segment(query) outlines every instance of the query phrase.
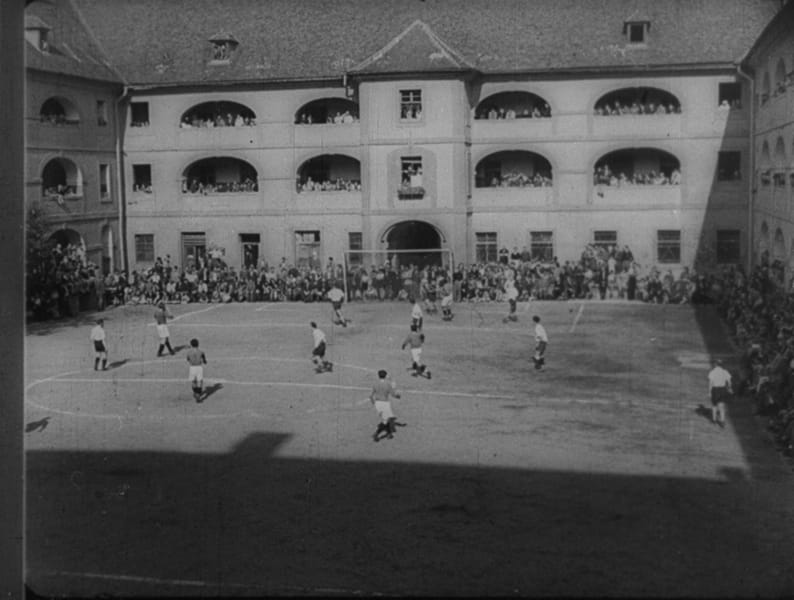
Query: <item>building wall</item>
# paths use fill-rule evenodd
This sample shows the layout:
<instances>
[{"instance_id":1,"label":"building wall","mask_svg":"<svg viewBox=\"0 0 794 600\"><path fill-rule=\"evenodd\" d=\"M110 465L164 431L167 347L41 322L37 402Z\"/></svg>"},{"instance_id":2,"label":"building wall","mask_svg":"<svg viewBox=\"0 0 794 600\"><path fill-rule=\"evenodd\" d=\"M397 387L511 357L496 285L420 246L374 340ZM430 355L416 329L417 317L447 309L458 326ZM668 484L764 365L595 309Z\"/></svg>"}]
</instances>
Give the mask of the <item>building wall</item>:
<instances>
[{"instance_id":1,"label":"building wall","mask_svg":"<svg viewBox=\"0 0 794 600\"><path fill-rule=\"evenodd\" d=\"M753 255L754 263L760 261L762 253L767 252L770 260L779 260L785 265L786 282L791 282L794 269L794 10L789 6L759 41L750 61L755 91L755 124L753 133L754 157L754 190L753 223L754 232Z\"/></svg>"},{"instance_id":2,"label":"building wall","mask_svg":"<svg viewBox=\"0 0 794 600\"><path fill-rule=\"evenodd\" d=\"M117 86L28 69L26 77L26 139L25 202L28 209L36 205L42 209L53 231L63 229L75 231L83 239L88 259L101 267L122 269L120 250L122 241L119 226L119 191L116 153L114 104L119 91ZM44 197L42 188L44 167L53 159L64 159L73 164L81 175L82 187L78 195L66 196L60 203L54 199ZM58 98L75 110L79 116L79 124L58 124L42 121L39 110L48 98ZM100 195L100 165L107 165L109 176L109 186L107 195ZM105 101L107 124L103 126L98 125L97 100Z\"/></svg>"},{"instance_id":3,"label":"building wall","mask_svg":"<svg viewBox=\"0 0 794 600\"><path fill-rule=\"evenodd\" d=\"M134 262L134 234L154 234L155 256L180 255L178 232L206 232L208 242L226 247L227 261L236 266L242 263L239 234L261 232L261 251L270 262L295 259L294 231L321 231L321 255L341 260L350 232L362 232L364 248L385 248L385 233L399 221L424 220L438 228L444 244L462 261L474 261L476 232L497 232L499 247L528 246L531 231L553 231L555 254L562 260L576 260L596 230L617 230L619 243L627 243L644 264L655 263L657 230L681 230L681 262L670 266L676 269L693 264L703 246L713 248L717 229L739 230L747 240L747 204L750 181L748 89L741 109L719 109L719 84L737 81L735 74L668 74L660 76L466 82L461 79L361 81L351 99L359 103L360 123L295 125L295 115L304 104L320 98L347 98L342 86L308 88L212 91L136 92L134 102L149 102L149 127L126 127L125 152L131 267L146 268ZM594 185L593 165L610 151L648 147L674 155L680 162L683 182L678 186L633 185L621 187ZM545 157L553 168L553 187L477 188L474 170L480 161L500 151L527 151ZM201 195L182 193L181 178L192 162L212 156L236 157L257 170L259 190L248 193ZM298 192L295 185L298 170L305 161L324 154L344 154L360 162L362 187L360 192ZM595 116L594 105L606 93L629 87L662 89L680 100L681 114ZM503 91L528 91L546 100L553 114L548 119L474 120L478 102ZM179 128L180 117L191 107L210 100L229 100L245 105L256 113L256 126L188 129ZM422 198L400 199L401 157L422 157ZM740 151L742 179L718 182L715 174L720 151ZM422 117L409 123L400 118L400 91L420 89L422 94ZM153 194L131 191L133 164L151 164Z\"/></svg>"}]
</instances>

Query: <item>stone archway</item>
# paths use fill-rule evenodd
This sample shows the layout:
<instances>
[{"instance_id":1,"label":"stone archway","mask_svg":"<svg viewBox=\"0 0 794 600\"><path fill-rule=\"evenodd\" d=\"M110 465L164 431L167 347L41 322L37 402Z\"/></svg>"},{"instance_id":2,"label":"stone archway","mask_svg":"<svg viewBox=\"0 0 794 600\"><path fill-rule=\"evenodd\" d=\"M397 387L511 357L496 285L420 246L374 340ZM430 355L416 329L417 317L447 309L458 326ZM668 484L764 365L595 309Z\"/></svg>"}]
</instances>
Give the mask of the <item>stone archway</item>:
<instances>
[{"instance_id":1,"label":"stone archway","mask_svg":"<svg viewBox=\"0 0 794 600\"><path fill-rule=\"evenodd\" d=\"M413 264L421 268L425 266L436 265L443 265L443 257L441 253L435 252L424 252L422 251L442 249L442 236L438 229L425 221L415 220L397 222L385 231L381 241L386 243L386 250L400 250L396 255L398 263L402 265Z\"/></svg>"}]
</instances>

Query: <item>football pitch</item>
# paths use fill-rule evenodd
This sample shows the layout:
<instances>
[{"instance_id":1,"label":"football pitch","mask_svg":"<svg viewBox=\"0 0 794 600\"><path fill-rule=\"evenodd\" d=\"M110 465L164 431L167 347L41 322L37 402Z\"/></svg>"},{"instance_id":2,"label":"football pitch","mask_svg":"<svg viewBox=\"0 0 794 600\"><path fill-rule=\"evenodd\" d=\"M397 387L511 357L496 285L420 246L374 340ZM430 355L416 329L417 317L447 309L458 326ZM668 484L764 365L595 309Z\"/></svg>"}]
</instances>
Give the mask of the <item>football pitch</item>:
<instances>
[{"instance_id":1,"label":"football pitch","mask_svg":"<svg viewBox=\"0 0 794 600\"><path fill-rule=\"evenodd\" d=\"M777 596L794 594L790 553L794 530L794 474L769 441L746 400L732 399L725 430L709 422L706 376L710 357L719 356L735 368L734 352L712 308L601 302L520 302L517 323L503 323L507 304L456 304L453 322L425 314L423 359L434 376L430 379L410 377L410 352L400 349L411 319L407 303L346 303L350 327L334 326L330 303L172 305L171 340L178 354L158 358L153 306L119 307L104 312L110 369L95 372L89 335L93 314L72 322L31 324L26 337L26 580L32 591L45 596L485 595L560 596ZM392 406L401 423L393 439L372 442L378 417L367 398L378 369L387 369L402 395ZM207 354L204 403L193 401L184 352L193 337ZM311 320L325 331L334 372L318 374L313 370ZM532 314L540 315L550 338L545 371L534 371Z\"/></svg>"}]
</instances>

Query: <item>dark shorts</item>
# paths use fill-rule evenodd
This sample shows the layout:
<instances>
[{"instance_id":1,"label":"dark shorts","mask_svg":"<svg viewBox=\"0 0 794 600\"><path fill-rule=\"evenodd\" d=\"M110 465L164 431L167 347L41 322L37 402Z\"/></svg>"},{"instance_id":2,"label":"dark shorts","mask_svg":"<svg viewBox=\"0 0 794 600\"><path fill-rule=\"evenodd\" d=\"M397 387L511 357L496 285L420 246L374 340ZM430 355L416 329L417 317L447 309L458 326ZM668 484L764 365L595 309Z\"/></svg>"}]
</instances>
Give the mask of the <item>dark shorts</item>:
<instances>
[{"instance_id":1,"label":"dark shorts","mask_svg":"<svg viewBox=\"0 0 794 600\"><path fill-rule=\"evenodd\" d=\"M711 402L713 406L715 406L720 403L725 403L729 395L727 388L723 387L719 388L712 388L711 393Z\"/></svg>"},{"instance_id":2,"label":"dark shorts","mask_svg":"<svg viewBox=\"0 0 794 600\"><path fill-rule=\"evenodd\" d=\"M96 352L106 352L105 344L101 341L94 341L94 347Z\"/></svg>"},{"instance_id":3,"label":"dark shorts","mask_svg":"<svg viewBox=\"0 0 794 600\"><path fill-rule=\"evenodd\" d=\"M332 306L334 310L340 310L342 306L342 301L332 301Z\"/></svg>"},{"instance_id":4,"label":"dark shorts","mask_svg":"<svg viewBox=\"0 0 794 600\"><path fill-rule=\"evenodd\" d=\"M536 348L536 353L540 356L544 356L547 345L547 342L541 341L537 343Z\"/></svg>"},{"instance_id":5,"label":"dark shorts","mask_svg":"<svg viewBox=\"0 0 794 600\"><path fill-rule=\"evenodd\" d=\"M326 344L322 341L317 347L313 349L312 354L313 356L324 357L326 349Z\"/></svg>"}]
</instances>

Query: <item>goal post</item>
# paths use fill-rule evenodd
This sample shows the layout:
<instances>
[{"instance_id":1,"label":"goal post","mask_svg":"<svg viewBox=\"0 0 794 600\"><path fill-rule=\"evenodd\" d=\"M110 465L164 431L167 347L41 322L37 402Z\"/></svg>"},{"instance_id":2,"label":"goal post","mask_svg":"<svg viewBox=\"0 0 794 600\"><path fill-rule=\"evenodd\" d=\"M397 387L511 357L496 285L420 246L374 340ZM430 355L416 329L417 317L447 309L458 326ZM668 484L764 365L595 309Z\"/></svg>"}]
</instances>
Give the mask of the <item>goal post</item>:
<instances>
[{"instance_id":1,"label":"goal post","mask_svg":"<svg viewBox=\"0 0 794 600\"><path fill-rule=\"evenodd\" d=\"M400 277L404 269L412 265L421 270L429 266L441 267L448 275L450 280L454 269L454 256L452 250L448 248L431 248L427 249L402 249L398 250L378 249L368 249L344 250L343 273L344 290L346 298L350 300L349 279L357 270L364 269L369 275L374 269L391 266Z\"/></svg>"}]
</instances>

